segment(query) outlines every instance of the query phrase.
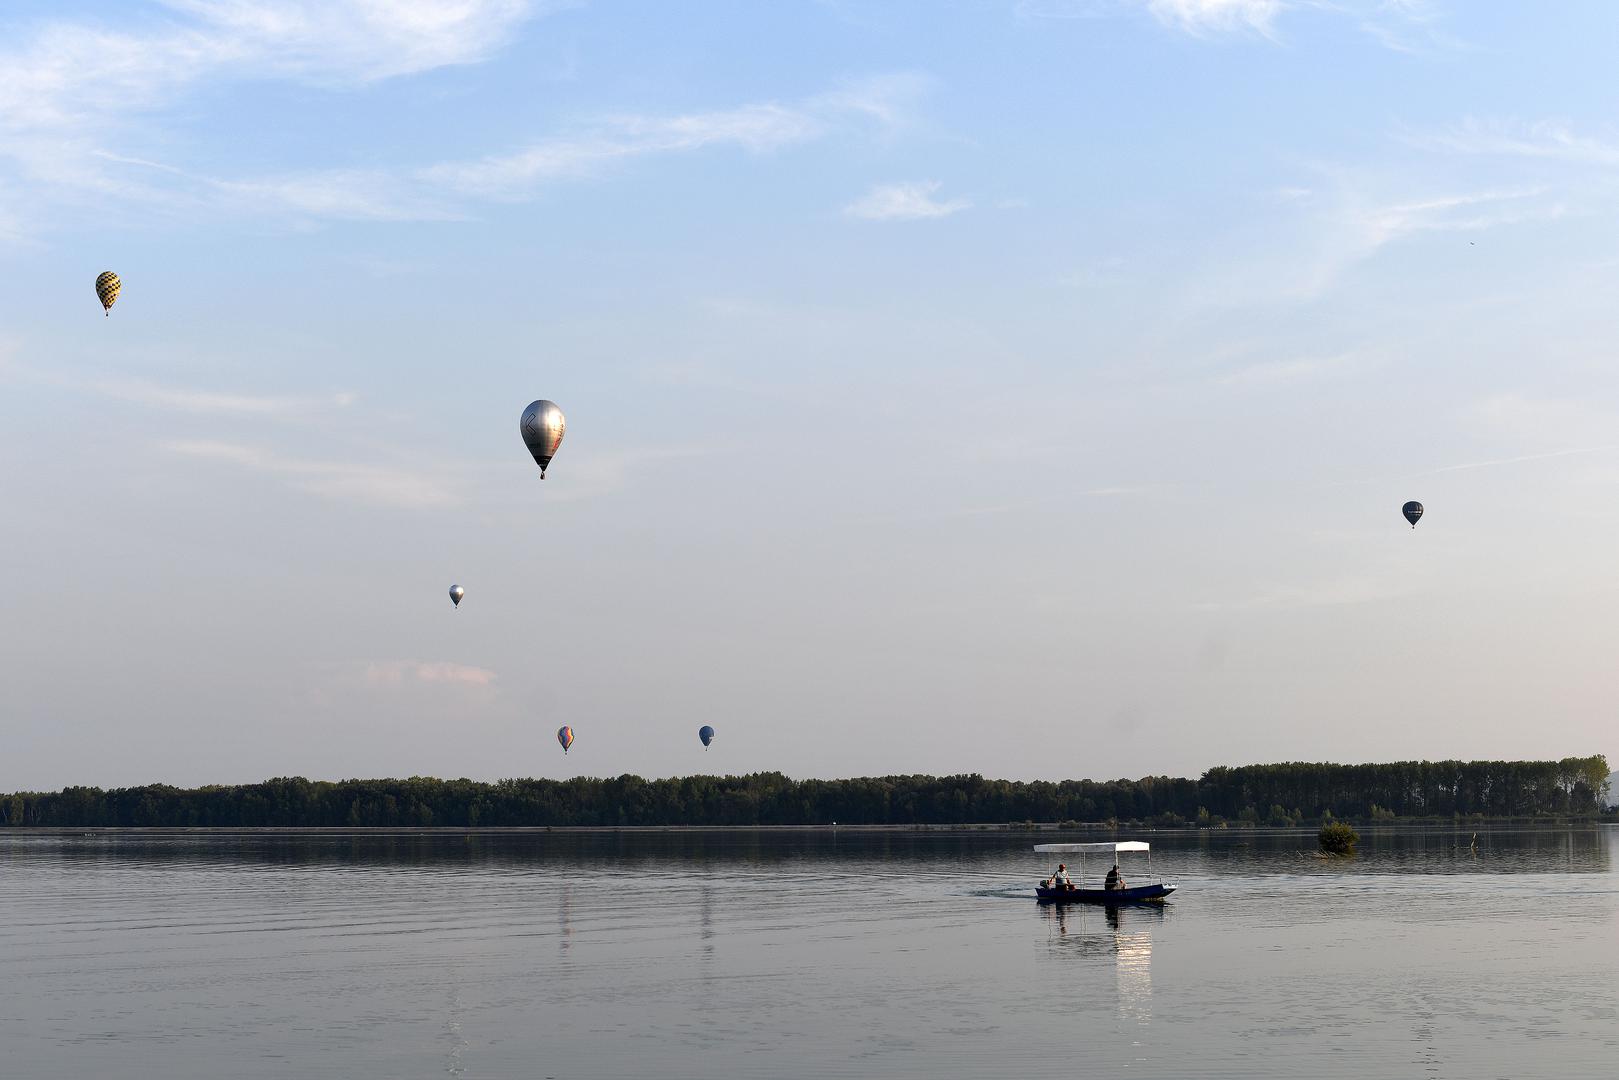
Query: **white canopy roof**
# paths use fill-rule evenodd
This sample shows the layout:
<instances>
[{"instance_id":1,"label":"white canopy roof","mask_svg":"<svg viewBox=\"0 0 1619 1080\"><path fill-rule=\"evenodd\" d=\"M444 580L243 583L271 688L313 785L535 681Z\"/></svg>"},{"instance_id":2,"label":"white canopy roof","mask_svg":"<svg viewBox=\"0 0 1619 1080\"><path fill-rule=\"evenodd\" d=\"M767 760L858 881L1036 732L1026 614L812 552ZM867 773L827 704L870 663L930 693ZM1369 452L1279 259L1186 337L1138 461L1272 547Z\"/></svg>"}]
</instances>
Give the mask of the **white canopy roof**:
<instances>
[{"instance_id":1,"label":"white canopy roof","mask_svg":"<svg viewBox=\"0 0 1619 1080\"><path fill-rule=\"evenodd\" d=\"M1035 852L1062 853L1070 853L1146 851L1151 847L1147 842L1135 841L1044 844L1034 846Z\"/></svg>"}]
</instances>

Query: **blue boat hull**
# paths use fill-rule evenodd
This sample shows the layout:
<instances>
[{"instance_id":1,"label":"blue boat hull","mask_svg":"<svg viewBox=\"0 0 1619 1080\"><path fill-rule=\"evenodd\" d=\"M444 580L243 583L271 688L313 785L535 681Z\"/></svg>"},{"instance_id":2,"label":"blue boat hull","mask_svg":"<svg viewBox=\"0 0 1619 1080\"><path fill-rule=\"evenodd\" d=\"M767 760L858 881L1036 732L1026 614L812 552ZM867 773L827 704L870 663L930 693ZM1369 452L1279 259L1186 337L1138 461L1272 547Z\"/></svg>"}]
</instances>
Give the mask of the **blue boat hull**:
<instances>
[{"instance_id":1,"label":"blue boat hull","mask_svg":"<svg viewBox=\"0 0 1619 1080\"><path fill-rule=\"evenodd\" d=\"M1176 890L1174 885L1155 884L1117 890L1089 889L1057 889L1036 887L1037 898L1042 903L1052 902L1057 903L1080 902L1113 905L1163 900Z\"/></svg>"}]
</instances>

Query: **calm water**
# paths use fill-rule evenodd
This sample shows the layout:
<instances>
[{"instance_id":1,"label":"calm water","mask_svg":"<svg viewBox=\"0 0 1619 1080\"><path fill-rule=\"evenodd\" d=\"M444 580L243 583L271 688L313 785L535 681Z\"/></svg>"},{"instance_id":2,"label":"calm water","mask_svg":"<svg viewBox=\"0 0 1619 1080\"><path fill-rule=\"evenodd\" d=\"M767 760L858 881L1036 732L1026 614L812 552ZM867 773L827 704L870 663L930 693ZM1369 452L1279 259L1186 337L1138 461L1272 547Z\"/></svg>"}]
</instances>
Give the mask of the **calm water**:
<instances>
[{"instance_id":1,"label":"calm water","mask_svg":"<svg viewBox=\"0 0 1619 1080\"><path fill-rule=\"evenodd\" d=\"M1143 1077L1619 1077L1619 836L1614 828L1481 833L1477 851L1451 832L1370 837L1353 863L1321 863L1306 835L1154 837L1154 867L1184 886L1164 908L1053 910L1030 900L1032 882L1049 869L1027 835L694 835L429 838L0 837L0 1074L9 1077L763 1077L1042 1077L1097 1073Z\"/></svg>"}]
</instances>

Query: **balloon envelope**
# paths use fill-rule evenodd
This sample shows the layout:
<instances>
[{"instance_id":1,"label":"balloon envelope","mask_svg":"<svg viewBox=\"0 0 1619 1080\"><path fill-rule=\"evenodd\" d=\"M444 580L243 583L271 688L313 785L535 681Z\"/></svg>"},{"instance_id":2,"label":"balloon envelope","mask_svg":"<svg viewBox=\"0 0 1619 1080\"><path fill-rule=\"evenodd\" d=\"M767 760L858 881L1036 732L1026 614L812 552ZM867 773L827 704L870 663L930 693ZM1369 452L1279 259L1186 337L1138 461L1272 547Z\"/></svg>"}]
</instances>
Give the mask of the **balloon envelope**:
<instances>
[{"instance_id":1,"label":"balloon envelope","mask_svg":"<svg viewBox=\"0 0 1619 1080\"><path fill-rule=\"evenodd\" d=\"M574 733L571 726L562 726L557 733L557 739L560 744L566 753L571 746L574 740Z\"/></svg>"},{"instance_id":2,"label":"balloon envelope","mask_svg":"<svg viewBox=\"0 0 1619 1080\"><path fill-rule=\"evenodd\" d=\"M103 271L96 279L95 285L96 293L106 312L110 315L110 309L116 301L121 288L121 281L117 274L111 271Z\"/></svg>"},{"instance_id":3,"label":"balloon envelope","mask_svg":"<svg viewBox=\"0 0 1619 1080\"><path fill-rule=\"evenodd\" d=\"M715 736L715 729L711 726L706 725L701 727L698 734L701 741L705 747L709 746Z\"/></svg>"},{"instance_id":4,"label":"balloon envelope","mask_svg":"<svg viewBox=\"0 0 1619 1080\"><path fill-rule=\"evenodd\" d=\"M465 590L457 584L451 586L449 590L449 595L453 603L457 608L464 596Z\"/></svg>"},{"instance_id":5,"label":"balloon envelope","mask_svg":"<svg viewBox=\"0 0 1619 1080\"><path fill-rule=\"evenodd\" d=\"M1414 528L1424 512L1424 507L1420 502L1414 501L1408 501L1403 505L1402 510L1403 515L1410 524Z\"/></svg>"},{"instance_id":6,"label":"balloon envelope","mask_svg":"<svg viewBox=\"0 0 1619 1080\"><path fill-rule=\"evenodd\" d=\"M542 479L563 438L565 427L565 419L559 407L549 400L541 399L532 402L525 408L520 421L520 431L525 444L540 467Z\"/></svg>"}]
</instances>

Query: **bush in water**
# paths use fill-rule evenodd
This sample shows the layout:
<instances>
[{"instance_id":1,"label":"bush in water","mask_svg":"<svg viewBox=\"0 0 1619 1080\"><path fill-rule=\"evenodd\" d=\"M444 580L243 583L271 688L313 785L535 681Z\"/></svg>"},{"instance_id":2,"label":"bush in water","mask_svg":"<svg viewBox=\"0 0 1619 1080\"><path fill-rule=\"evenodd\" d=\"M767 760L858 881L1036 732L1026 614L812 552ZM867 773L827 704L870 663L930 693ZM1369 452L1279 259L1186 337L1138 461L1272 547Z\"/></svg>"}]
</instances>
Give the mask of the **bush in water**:
<instances>
[{"instance_id":1,"label":"bush in water","mask_svg":"<svg viewBox=\"0 0 1619 1080\"><path fill-rule=\"evenodd\" d=\"M1348 856L1354 854L1359 837L1357 832L1347 823L1329 821L1321 827L1318 836L1320 850L1325 854L1339 856Z\"/></svg>"}]
</instances>

